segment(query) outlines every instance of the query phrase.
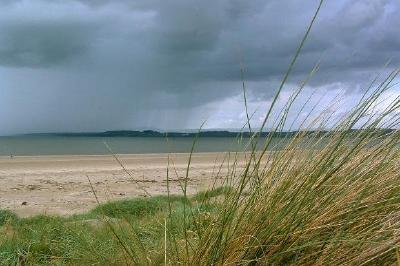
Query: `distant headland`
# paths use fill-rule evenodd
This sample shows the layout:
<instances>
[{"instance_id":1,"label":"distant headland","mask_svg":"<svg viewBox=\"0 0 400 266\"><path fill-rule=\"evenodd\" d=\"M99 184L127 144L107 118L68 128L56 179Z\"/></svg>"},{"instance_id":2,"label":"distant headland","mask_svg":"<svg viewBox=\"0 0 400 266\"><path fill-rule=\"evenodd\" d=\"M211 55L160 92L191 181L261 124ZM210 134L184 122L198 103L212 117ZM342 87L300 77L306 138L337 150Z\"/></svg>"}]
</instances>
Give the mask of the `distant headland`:
<instances>
[{"instance_id":1,"label":"distant headland","mask_svg":"<svg viewBox=\"0 0 400 266\"><path fill-rule=\"evenodd\" d=\"M179 137L192 138L197 136L200 137L232 137L232 138L241 136L244 137L249 137L255 133L248 132L243 132L223 130L206 130L198 132L179 132L175 131L171 132L162 132L154 130L114 130L116 131L92 132L72 132L50 133L42 133L24 134L24 136L48 136L71 137L164 137L181 138ZM259 136L267 136L270 132L261 132Z\"/></svg>"},{"instance_id":2,"label":"distant headland","mask_svg":"<svg viewBox=\"0 0 400 266\"><path fill-rule=\"evenodd\" d=\"M264 131L260 132L258 131L252 132L246 131L242 132L238 131L218 130L206 130L198 132L162 132L154 130L114 130L116 131L92 132L78 132L44 133L39 133L25 134L22 136L47 136L70 137L168 137L175 138L214 137L229 137L233 138L240 137L250 137L256 134L260 137L266 137L271 134L275 137L289 137L294 136L301 131L290 131L272 132ZM333 132L326 130L320 130L316 131L310 130L312 131L303 131L306 135L310 135L310 134L322 136ZM394 131L393 129L375 129L374 134L388 134ZM361 131L356 129L349 129L352 133ZM362 130L362 131L366 132L366 130Z\"/></svg>"}]
</instances>

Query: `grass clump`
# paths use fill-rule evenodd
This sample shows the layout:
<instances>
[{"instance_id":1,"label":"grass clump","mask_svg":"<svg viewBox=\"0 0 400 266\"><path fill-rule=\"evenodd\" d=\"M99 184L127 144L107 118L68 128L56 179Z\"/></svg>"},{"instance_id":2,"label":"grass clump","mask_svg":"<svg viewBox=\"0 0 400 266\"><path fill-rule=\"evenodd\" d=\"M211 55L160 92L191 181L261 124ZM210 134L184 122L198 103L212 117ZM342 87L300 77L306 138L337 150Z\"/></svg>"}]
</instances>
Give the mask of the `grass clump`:
<instances>
[{"instance_id":1,"label":"grass clump","mask_svg":"<svg viewBox=\"0 0 400 266\"><path fill-rule=\"evenodd\" d=\"M2 226L8 222L14 222L18 219L16 215L12 212L8 210L1 210L0 208L0 226Z\"/></svg>"},{"instance_id":2,"label":"grass clump","mask_svg":"<svg viewBox=\"0 0 400 266\"><path fill-rule=\"evenodd\" d=\"M99 252L108 252L117 246L104 246L104 243L108 243L107 239L102 232L95 233L89 225L71 223L69 219L65 218L40 215L30 218L21 218L0 228L1 233L0 238L0 265L61 265L66 262L73 263L77 262L86 264L92 261L102 261L101 257ZM95 245L97 251L92 253L89 258L87 250L92 250L91 245Z\"/></svg>"},{"instance_id":3,"label":"grass clump","mask_svg":"<svg viewBox=\"0 0 400 266\"><path fill-rule=\"evenodd\" d=\"M209 190L200 192L196 194L193 198L195 200L201 202L203 202L219 196L223 196L231 192L232 190L232 188L228 186L222 186Z\"/></svg>"},{"instance_id":4,"label":"grass clump","mask_svg":"<svg viewBox=\"0 0 400 266\"><path fill-rule=\"evenodd\" d=\"M110 217L117 218L121 218L122 216L141 217L149 215L155 215L156 213L166 209L169 204L167 196L157 196L153 197L145 198L140 198L129 200L124 200L113 202L108 203L100 205L90 212L93 214L101 214ZM189 200L181 196L170 196L169 201L173 204L177 203L180 204L188 204Z\"/></svg>"}]
</instances>

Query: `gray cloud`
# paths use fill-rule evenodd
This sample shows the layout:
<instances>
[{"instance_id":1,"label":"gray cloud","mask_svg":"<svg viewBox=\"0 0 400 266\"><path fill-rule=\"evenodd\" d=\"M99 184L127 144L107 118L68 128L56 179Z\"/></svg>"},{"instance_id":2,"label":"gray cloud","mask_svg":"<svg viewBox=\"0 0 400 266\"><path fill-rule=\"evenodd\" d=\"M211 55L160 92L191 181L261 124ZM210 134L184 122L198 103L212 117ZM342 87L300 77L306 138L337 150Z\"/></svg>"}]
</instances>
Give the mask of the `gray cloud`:
<instances>
[{"instance_id":1,"label":"gray cloud","mask_svg":"<svg viewBox=\"0 0 400 266\"><path fill-rule=\"evenodd\" d=\"M1 38L0 59L0 64L17 67L49 67L67 62L71 59L79 56L83 54L90 48L91 36L93 31L95 31L95 27L91 25L87 25L73 22L45 21L32 21L26 23L10 25L2 25L2 29L3 37Z\"/></svg>"},{"instance_id":2,"label":"gray cloud","mask_svg":"<svg viewBox=\"0 0 400 266\"><path fill-rule=\"evenodd\" d=\"M240 127L244 120L229 118L233 108L226 108L226 112L221 111L220 104L230 104L242 109L237 103L241 93L240 74L240 62L245 65L250 99L255 109L257 104L266 104L274 92L312 16L318 1L252 1L236 0L206 1L118 0L77 0L61 1L37 0L3 1L0 4L0 111L1 134L40 131L77 131L148 127L171 128L185 128L199 126L202 119L210 119L212 127ZM303 79L318 61L322 61L321 69L309 85L327 91L339 84L350 93L355 93L391 58L393 67L400 64L400 19L398 15L400 8L396 0L326 1L290 80L290 88ZM211 117L216 112L219 119Z\"/></svg>"}]
</instances>

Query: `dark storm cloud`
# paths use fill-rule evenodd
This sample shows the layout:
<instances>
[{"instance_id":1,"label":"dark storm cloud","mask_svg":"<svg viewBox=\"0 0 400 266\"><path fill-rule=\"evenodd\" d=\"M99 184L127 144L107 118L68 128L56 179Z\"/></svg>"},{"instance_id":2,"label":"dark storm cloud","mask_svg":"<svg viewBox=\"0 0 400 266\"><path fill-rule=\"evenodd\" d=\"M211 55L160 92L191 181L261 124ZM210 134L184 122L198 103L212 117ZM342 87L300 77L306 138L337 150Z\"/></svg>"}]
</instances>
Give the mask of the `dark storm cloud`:
<instances>
[{"instance_id":1,"label":"dark storm cloud","mask_svg":"<svg viewBox=\"0 0 400 266\"><path fill-rule=\"evenodd\" d=\"M197 126L223 104L240 95L240 62L244 63L251 102L268 101L276 88L316 8L318 1L287 0L283 1L205 0L168 0L99 0L63 1L35 0L4 1L0 3L0 102L0 117L3 132L86 130L150 127L181 128ZM311 86L336 89L338 83L351 93L356 91L363 85L391 58L393 67L400 64L399 3L394 0L327 0L323 7L290 81L293 85L303 79L318 61L322 61L321 69L313 79ZM242 121L225 122L222 112L211 126L228 125L240 127Z\"/></svg>"},{"instance_id":2,"label":"dark storm cloud","mask_svg":"<svg viewBox=\"0 0 400 266\"><path fill-rule=\"evenodd\" d=\"M90 47L91 37L92 33L95 29L94 25L89 25L72 22L46 21L32 21L27 23L2 25L2 32L0 54L0 64L17 67L49 67L68 62L71 58L79 56L86 52Z\"/></svg>"}]
</instances>

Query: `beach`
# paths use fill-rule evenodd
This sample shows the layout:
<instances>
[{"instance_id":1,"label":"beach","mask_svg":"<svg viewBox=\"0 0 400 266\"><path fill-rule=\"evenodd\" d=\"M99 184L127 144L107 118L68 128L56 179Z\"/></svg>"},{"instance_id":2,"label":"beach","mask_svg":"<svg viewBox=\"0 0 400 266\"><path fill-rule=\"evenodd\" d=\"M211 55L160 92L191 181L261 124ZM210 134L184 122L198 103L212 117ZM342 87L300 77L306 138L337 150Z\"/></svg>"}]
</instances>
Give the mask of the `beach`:
<instances>
[{"instance_id":1,"label":"beach","mask_svg":"<svg viewBox=\"0 0 400 266\"><path fill-rule=\"evenodd\" d=\"M98 204L97 200L102 203L112 200L118 200L135 197L143 197L164 194L168 194L167 177L168 156L170 165L169 176L169 190L171 194L182 194L181 185L185 179L189 156L189 153L177 153L173 154L161 153L154 154L117 155L117 159L112 155L71 155L49 156L0 156L0 209L9 209L22 217L26 217L42 214L68 216L85 212L93 208ZM228 165L225 153L194 153L192 158L187 185L189 195L209 188L215 180L225 176L228 169ZM244 154L239 159L239 169L244 161Z\"/></svg>"}]
</instances>

